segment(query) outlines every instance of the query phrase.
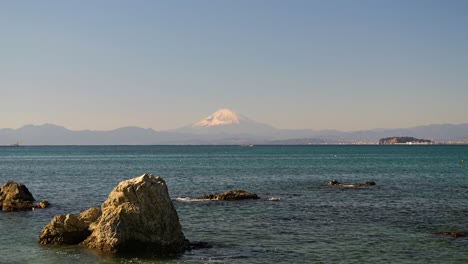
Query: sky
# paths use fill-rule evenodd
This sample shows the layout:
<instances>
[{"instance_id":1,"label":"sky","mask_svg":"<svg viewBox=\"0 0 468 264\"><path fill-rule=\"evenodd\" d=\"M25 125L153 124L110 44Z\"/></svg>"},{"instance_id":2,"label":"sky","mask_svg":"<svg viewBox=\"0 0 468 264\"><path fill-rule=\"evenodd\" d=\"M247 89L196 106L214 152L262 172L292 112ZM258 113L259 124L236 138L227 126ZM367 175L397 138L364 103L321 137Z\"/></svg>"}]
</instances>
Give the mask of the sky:
<instances>
[{"instance_id":1,"label":"sky","mask_svg":"<svg viewBox=\"0 0 468 264\"><path fill-rule=\"evenodd\" d=\"M254 120L287 129L336 129L345 131L378 128L403 128L429 124L468 123L468 1L396 0L287 1L277 0L213 0L129 1L109 0L27 1L0 1L0 128L18 128L27 124L53 123L75 130L107 130L130 125L163 130L181 127L203 118L221 108L229 108Z\"/></svg>"}]
</instances>

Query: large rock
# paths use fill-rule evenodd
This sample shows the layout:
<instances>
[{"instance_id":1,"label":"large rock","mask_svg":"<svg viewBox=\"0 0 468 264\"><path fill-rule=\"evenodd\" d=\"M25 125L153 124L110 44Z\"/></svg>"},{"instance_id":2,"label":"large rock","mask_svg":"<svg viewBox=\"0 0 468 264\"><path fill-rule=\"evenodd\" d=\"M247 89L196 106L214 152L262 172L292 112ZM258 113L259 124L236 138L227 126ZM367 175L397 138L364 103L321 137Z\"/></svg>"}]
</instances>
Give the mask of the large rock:
<instances>
[{"instance_id":1,"label":"large rock","mask_svg":"<svg viewBox=\"0 0 468 264\"><path fill-rule=\"evenodd\" d=\"M81 244L90 248L97 249L106 252L116 253L123 252L146 252L158 255L171 255L184 252L189 246L188 241L184 238L178 216L169 196L166 184L162 178L154 176L150 174L145 174L139 177L121 182L119 185L112 190L107 199L102 205L102 216L90 226L91 235L84 241Z\"/></svg>"},{"instance_id":2,"label":"large rock","mask_svg":"<svg viewBox=\"0 0 468 264\"><path fill-rule=\"evenodd\" d=\"M54 244L61 245L68 244L70 245L77 244L85 240L91 233L89 226L92 222L96 221L101 214L101 210L98 208L90 208L77 215L72 214L62 215L56 215L46 227L42 231L39 238L39 244Z\"/></svg>"},{"instance_id":3,"label":"large rock","mask_svg":"<svg viewBox=\"0 0 468 264\"><path fill-rule=\"evenodd\" d=\"M18 211L31 210L37 208L44 208L49 205L47 201L42 201L37 204L34 204L35 199L26 186L21 183L17 183L12 181L8 181L1 186L0 191L0 209L4 212L11 212Z\"/></svg>"},{"instance_id":4,"label":"large rock","mask_svg":"<svg viewBox=\"0 0 468 264\"><path fill-rule=\"evenodd\" d=\"M249 192L242 190L230 190L223 193L217 193L206 195L202 197L197 198L199 199L220 200L225 200L232 201L236 200L255 199L259 199L259 197L254 193Z\"/></svg>"}]
</instances>

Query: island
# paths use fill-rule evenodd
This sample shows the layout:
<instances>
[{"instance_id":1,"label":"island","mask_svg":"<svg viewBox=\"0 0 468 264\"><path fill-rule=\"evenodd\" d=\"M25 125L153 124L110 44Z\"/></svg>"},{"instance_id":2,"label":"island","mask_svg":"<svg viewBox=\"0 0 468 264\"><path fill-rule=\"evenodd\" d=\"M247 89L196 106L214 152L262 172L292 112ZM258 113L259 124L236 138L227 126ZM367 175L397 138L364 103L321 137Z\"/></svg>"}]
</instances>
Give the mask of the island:
<instances>
[{"instance_id":1,"label":"island","mask_svg":"<svg viewBox=\"0 0 468 264\"><path fill-rule=\"evenodd\" d=\"M402 144L409 144L407 145L414 144L431 144L433 143L431 140L414 138L415 137L386 137L388 138L383 138L379 140L379 145L383 145Z\"/></svg>"}]
</instances>

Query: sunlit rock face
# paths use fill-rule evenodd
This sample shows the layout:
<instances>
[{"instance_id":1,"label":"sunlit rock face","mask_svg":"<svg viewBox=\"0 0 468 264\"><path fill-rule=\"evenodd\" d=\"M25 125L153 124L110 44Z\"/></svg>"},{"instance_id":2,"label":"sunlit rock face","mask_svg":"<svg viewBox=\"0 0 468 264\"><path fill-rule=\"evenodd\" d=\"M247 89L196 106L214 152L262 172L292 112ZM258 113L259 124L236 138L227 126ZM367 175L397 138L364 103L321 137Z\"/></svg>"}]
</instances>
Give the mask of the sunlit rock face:
<instances>
[{"instance_id":1,"label":"sunlit rock face","mask_svg":"<svg viewBox=\"0 0 468 264\"><path fill-rule=\"evenodd\" d=\"M102 205L102 216L95 222L90 225L91 234L82 244L84 246L106 252L116 253L129 252L145 252L160 255L171 255L184 252L188 246L183 234L177 213L169 196L165 181L161 178L150 174L145 174L139 177L124 181L112 190L107 199Z\"/></svg>"}]
</instances>

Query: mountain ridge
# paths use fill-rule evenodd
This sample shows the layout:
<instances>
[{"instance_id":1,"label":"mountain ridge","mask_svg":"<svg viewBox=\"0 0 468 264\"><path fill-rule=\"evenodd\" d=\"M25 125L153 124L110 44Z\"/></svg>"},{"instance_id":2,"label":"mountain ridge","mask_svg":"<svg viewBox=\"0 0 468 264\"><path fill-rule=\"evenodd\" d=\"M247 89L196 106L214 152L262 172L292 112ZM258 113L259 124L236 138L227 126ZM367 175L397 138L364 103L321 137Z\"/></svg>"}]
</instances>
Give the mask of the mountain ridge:
<instances>
[{"instance_id":1,"label":"mountain ridge","mask_svg":"<svg viewBox=\"0 0 468 264\"><path fill-rule=\"evenodd\" d=\"M198 144L202 145L217 144L313 144L330 144L377 143L380 138L396 136L416 136L430 139L437 142L462 141L468 143L468 123L462 124L440 124L420 126L411 128L352 131L351 132L323 130L284 130L278 129L276 134L271 135L242 133L222 133L222 131L213 130L220 133L185 133L181 131L157 131L150 128L132 127L124 127L105 131L83 130L70 130L62 126L54 125L54 127L39 125L27 125L17 129L6 128L0 129L0 145L9 145L19 141L25 145L146 145L156 144L183 145Z\"/></svg>"},{"instance_id":2,"label":"mountain ridge","mask_svg":"<svg viewBox=\"0 0 468 264\"><path fill-rule=\"evenodd\" d=\"M411 136L430 139L435 142L451 142L455 141L468 143L468 123L456 124L435 124L405 128L389 129L379 128L367 130L351 131L299 129L278 129L270 125L254 121L227 108L223 108L196 122L177 129L159 131L149 128L143 128L136 126L128 126L105 131L87 130L71 130L61 126L47 123L42 125L26 125L16 129L6 128L0 129L0 145L10 145L18 141L26 145L149 145L153 144L170 145L186 145L195 144L199 145L222 144L341 144L369 143L376 145L381 138L400 136Z\"/></svg>"}]
</instances>

